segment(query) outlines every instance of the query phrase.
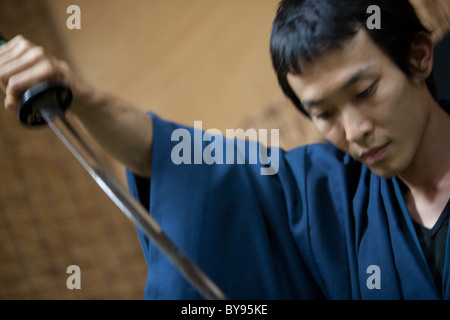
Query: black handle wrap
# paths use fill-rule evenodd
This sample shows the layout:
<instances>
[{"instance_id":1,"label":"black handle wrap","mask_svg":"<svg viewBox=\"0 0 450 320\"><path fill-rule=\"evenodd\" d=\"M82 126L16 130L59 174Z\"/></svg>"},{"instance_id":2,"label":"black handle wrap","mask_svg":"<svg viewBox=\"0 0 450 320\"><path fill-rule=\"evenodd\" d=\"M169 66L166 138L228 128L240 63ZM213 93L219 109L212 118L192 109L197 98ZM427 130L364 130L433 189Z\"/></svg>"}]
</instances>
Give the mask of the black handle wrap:
<instances>
[{"instance_id":1,"label":"black handle wrap","mask_svg":"<svg viewBox=\"0 0 450 320\"><path fill-rule=\"evenodd\" d=\"M69 107L73 97L71 90L64 86L56 83L46 81L38 84L29 89L23 94L21 103L18 114L20 121L25 124L32 126L41 125L46 123L40 113L40 107L47 107L58 108L64 111Z\"/></svg>"}]
</instances>

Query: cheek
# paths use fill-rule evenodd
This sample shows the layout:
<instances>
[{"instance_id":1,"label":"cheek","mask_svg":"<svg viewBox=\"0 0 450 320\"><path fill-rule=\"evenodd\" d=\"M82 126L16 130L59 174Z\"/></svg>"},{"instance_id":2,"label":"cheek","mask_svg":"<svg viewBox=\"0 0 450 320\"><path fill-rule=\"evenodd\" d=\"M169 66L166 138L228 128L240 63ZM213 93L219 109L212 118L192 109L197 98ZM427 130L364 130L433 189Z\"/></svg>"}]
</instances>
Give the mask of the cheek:
<instances>
[{"instance_id":1,"label":"cheek","mask_svg":"<svg viewBox=\"0 0 450 320\"><path fill-rule=\"evenodd\" d=\"M405 75L400 74L396 76L392 76L389 80L384 81L383 86L379 88L379 91L376 99L373 103L377 106L373 109L375 111L373 115L375 119L378 119L379 124L387 125L402 123L407 115L411 102L411 93L408 85L408 81Z\"/></svg>"},{"instance_id":2,"label":"cheek","mask_svg":"<svg viewBox=\"0 0 450 320\"><path fill-rule=\"evenodd\" d=\"M325 140L329 142L338 148L343 151L348 152L348 144L345 138L345 132L342 127L338 124L337 123L332 126L328 125L320 124L320 122L314 121L313 121L317 129L321 134Z\"/></svg>"}]
</instances>

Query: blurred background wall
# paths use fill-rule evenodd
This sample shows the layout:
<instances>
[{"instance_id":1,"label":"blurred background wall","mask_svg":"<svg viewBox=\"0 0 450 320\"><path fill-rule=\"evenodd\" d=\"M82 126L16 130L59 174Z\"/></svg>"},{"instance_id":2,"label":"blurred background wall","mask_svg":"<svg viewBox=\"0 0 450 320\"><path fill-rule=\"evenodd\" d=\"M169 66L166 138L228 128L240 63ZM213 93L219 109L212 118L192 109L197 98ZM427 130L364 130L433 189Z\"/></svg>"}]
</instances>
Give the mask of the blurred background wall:
<instances>
[{"instance_id":1,"label":"blurred background wall","mask_svg":"<svg viewBox=\"0 0 450 320\"><path fill-rule=\"evenodd\" d=\"M280 129L280 144L287 148L320 140L310 125L282 96L271 66L268 48L269 35L278 0L230 0L224 1L202 0L75 0L2 0L0 7L0 29L6 37L22 34L57 57L66 60L85 78L146 110L152 110L162 117L188 125L197 120L203 121L203 128L216 128L259 127ZM2 111L0 118L0 299L142 299L145 282L146 266L134 226L109 200L53 134L46 128L30 129L20 126L15 115ZM437 40L448 25L448 1L413 0L426 24L434 28ZM67 6L77 4L81 10L81 30L69 30L66 26ZM68 265L78 265L81 269L81 290L69 290L66 286ZM102 154L123 182L123 167Z\"/></svg>"}]
</instances>

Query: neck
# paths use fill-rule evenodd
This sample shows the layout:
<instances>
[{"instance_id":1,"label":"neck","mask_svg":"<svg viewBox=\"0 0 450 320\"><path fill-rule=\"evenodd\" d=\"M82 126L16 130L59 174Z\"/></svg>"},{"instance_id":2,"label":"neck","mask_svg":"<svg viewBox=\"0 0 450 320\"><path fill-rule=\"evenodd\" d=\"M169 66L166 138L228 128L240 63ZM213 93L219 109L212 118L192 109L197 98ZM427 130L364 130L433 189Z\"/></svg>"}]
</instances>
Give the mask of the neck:
<instances>
[{"instance_id":1,"label":"neck","mask_svg":"<svg viewBox=\"0 0 450 320\"><path fill-rule=\"evenodd\" d=\"M434 190L439 186L442 181L448 180L450 173L450 149L449 145L450 133L450 117L435 101L433 106L425 133L414 158L409 167L398 176L410 189Z\"/></svg>"},{"instance_id":2,"label":"neck","mask_svg":"<svg viewBox=\"0 0 450 320\"><path fill-rule=\"evenodd\" d=\"M428 124L425 133L419 147L413 160L408 168L398 176L406 187L404 191L404 196L413 219L428 227L432 226L439 216L450 196L450 149L449 145L450 133L450 117L433 99Z\"/></svg>"}]
</instances>

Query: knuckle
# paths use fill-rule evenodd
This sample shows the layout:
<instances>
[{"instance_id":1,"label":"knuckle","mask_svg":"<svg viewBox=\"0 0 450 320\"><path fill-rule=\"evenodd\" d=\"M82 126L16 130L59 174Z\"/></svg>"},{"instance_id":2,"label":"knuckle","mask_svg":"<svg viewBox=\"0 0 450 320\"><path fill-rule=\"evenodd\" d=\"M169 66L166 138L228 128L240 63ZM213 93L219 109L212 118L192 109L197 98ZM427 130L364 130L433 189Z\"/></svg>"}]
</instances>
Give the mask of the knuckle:
<instances>
[{"instance_id":1,"label":"knuckle","mask_svg":"<svg viewBox=\"0 0 450 320\"><path fill-rule=\"evenodd\" d=\"M50 59L46 59L42 61L41 66L41 71L43 76L46 77L50 78L56 76L57 71L55 66Z\"/></svg>"},{"instance_id":2,"label":"knuckle","mask_svg":"<svg viewBox=\"0 0 450 320\"><path fill-rule=\"evenodd\" d=\"M36 46L29 49L30 54L33 60L37 61L43 59L45 56L45 51L43 47L39 46Z\"/></svg>"},{"instance_id":3,"label":"knuckle","mask_svg":"<svg viewBox=\"0 0 450 320\"><path fill-rule=\"evenodd\" d=\"M20 37L22 38L17 39L18 43L17 46L19 50L26 50L31 48L32 46L30 42L26 39L24 37Z\"/></svg>"},{"instance_id":4,"label":"knuckle","mask_svg":"<svg viewBox=\"0 0 450 320\"><path fill-rule=\"evenodd\" d=\"M13 41L16 41L21 42L25 40L26 40L24 36L21 34L16 35L13 39Z\"/></svg>"},{"instance_id":5,"label":"knuckle","mask_svg":"<svg viewBox=\"0 0 450 320\"><path fill-rule=\"evenodd\" d=\"M26 40L24 36L20 34L18 35L17 35L9 41L8 40L7 45L12 46L23 46L25 44Z\"/></svg>"},{"instance_id":6,"label":"knuckle","mask_svg":"<svg viewBox=\"0 0 450 320\"><path fill-rule=\"evenodd\" d=\"M3 69L0 69L0 81L2 84L6 84L8 82L9 76Z\"/></svg>"},{"instance_id":7,"label":"knuckle","mask_svg":"<svg viewBox=\"0 0 450 320\"><path fill-rule=\"evenodd\" d=\"M8 67L1 67L0 70L0 82L4 87L8 83L10 76L11 78L11 73Z\"/></svg>"},{"instance_id":8,"label":"knuckle","mask_svg":"<svg viewBox=\"0 0 450 320\"><path fill-rule=\"evenodd\" d=\"M8 84L6 90L7 95L13 96L17 96L20 95L21 91L21 84L20 80L17 76L13 76L9 79Z\"/></svg>"}]
</instances>

